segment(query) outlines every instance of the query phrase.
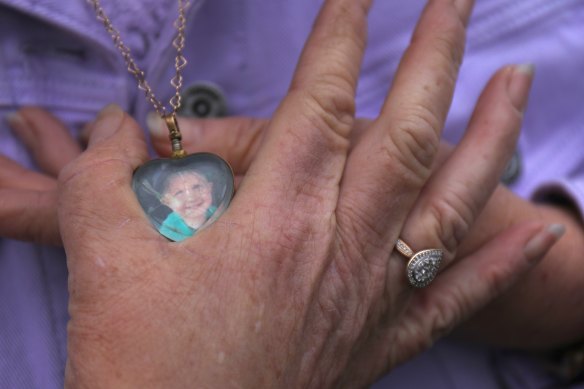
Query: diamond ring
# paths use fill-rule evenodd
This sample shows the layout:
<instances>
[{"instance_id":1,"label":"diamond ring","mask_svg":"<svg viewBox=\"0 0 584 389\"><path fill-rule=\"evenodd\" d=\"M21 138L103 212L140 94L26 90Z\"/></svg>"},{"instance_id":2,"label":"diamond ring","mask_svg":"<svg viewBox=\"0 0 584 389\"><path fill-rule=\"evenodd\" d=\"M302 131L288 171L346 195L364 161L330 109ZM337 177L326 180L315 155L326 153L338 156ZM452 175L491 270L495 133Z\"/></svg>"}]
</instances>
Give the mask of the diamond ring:
<instances>
[{"instance_id":1,"label":"diamond ring","mask_svg":"<svg viewBox=\"0 0 584 389\"><path fill-rule=\"evenodd\" d=\"M400 253L409 259L407 266L407 276L411 285L417 288L421 288L430 284L438 272L443 256L443 250L437 249L427 249L415 253L403 240L398 239L395 247Z\"/></svg>"}]
</instances>

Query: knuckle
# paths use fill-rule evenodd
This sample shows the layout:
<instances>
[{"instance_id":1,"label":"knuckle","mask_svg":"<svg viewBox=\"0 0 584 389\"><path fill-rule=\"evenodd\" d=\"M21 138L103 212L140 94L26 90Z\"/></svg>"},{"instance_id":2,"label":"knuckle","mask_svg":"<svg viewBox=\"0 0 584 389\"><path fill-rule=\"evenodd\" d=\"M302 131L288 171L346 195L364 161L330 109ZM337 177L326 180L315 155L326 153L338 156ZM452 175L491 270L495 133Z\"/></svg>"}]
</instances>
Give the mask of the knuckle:
<instances>
[{"instance_id":1,"label":"knuckle","mask_svg":"<svg viewBox=\"0 0 584 389\"><path fill-rule=\"evenodd\" d=\"M361 51L366 47L366 41L367 27L365 21L367 17L368 10L368 6L360 1L339 2L335 7L329 7L324 9L325 16L319 19L315 32L320 39L313 42L313 44L319 44L327 49L335 49L339 47L347 48L353 45Z\"/></svg>"},{"instance_id":2,"label":"knuckle","mask_svg":"<svg viewBox=\"0 0 584 389\"><path fill-rule=\"evenodd\" d=\"M464 55L465 31L466 31L464 23L459 17L449 12L436 18L424 28L420 30L416 30L412 38L410 46L419 48L421 52L426 52L431 51L432 55L430 56L436 78L436 85L446 84L453 86L456 81L456 76Z\"/></svg>"},{"instance_id":3,"label":"knuckle","mask_svg":"<svg viewBox=\"0 0 584 389\"><path fill-rule=\"evenodd\" d=\"M352 128L356 108L353 94L349 82L344 76L331 74L322 78L318 83L308 90L299 91L299 99L302 103L303 110L303 114L310 125L314 127L328 130L334 134L339 135L343 138L347 138Z\"/></svg>"},{"instance_id":4,"label":"knuckle","mask_svg":"<svg viewBox=\"0 0 584 389\"><path fill-rule=\"evenodd\" d=\"M424 305L424 311L427 316L430 327L429 330L431 335L431 339L435 341L451 332L455 326L462 322L468 313L474 305L472 299L473 297L459 285L450 285L449 290L436 299L428 299Z\"/></svg>"},{"instance_id":5,"label":"knuckle","mask_svg":"<svg viewBox=\"0 0 584 389\"><path fill-rule=\"evenodd\" d=\"M457 45L453 45L448 37L438 35L435 39L435 50L439 58L439 65L435 68L441 70L436 73L436 77L435 84L438 86L447 86L454 89L459 68L462 61L463 53L464 49Z\"/></svg>"},{"instance_id":6,"label":"knuckle","mask_svg":"<svg viewBox=\"0 0 584 389\"><path fill-rule=\"evenodd\" d=\"M451 12L451 10L445 9L442 12L434 13L432 19L426 21L425 28L417 29L414 33L412 41L423 41L428 38L430 44L441 51L446 54L449 54L444 57L451 61L460 62L463 56L466 30L465 22L460 16L458 12Z\"/></svg>"},{"instance_id":7,"label":"knuckle","mask_svg":"<svg viewBox=\"0 0 584 389\"><path fill-rule=\"evenodd\" d=\"M464 53L464 38L466 29L463 22L459 17L450 14L441 20L441 26L437 28L437 32L434 36L436 48L444 57L449 62L455 64L459 64L462 60Z\"/></svg>"},{"instance_id":8,"label":"knuckle","mask_svg":"<svg viewBox=\"0 0 584 389\"><path fill-rule=\"evenodd\" d=\"M431 339L435 341L443 337L451 332L457 323L461 322L463 317L462 312L458 304L451 305L438 301L430 312L431 334ZM452 309L454 305L457 309Z\"/></svg>"},{"instance_id":9,"label":"knuckle","mask_svg":"<svg viewBox=\"0 0 584 389\"><path fill-rule=\"evenodd\" d=\"M338 2L339 5L333 8L328 8L335 14L332 15L333 23L322 24L324 25L322 26L331 28L340 33L340 35L351 37L360 36L359 34L355 34L355 29L359 29L363 33L366 24L362 22L367 18L368 8L362 1L350 1L348 2Z\"/></svg>"},{"instance_id":10,"label":"knuckle","mask_svg":"<svg viewBox=\"0 0 584 389\"><path fill-rule=\"evenodd\" d=\"M487 286L487 293L492 296L497 296L504 292L507 288L509 284L511 274L506 268L499 266L490 266L481 272L483 280Z\"/></svg>"},{"instance_id":11,"label":"knuckle","mask_svg":"<svg viewBox=\"0 0 584 389\"><path fill-rule=\"evenodd\" d=\"M416 325L412 325L402 329L403 330L397 332L397 335L393 338L393 343L399 345L404 357L410 358L432 347L434 340L431 335L431 330L429 333L427 326L430 323L426 322L427 318L424 314L424 318L420 317L420 322L424 324ZM395 366L397 361L399 364L401 358L399 358L390 365Z\"/></svg>"},{"instance_id":12,"label":"knuckle","mask_svg":"<svg viewBox=\"0 0 584 389\"><path fill-rule=\"evenodd\" d=\"M463 320L464 306L460 304L465 302L451 299L458 293L452 287L438 298L425 293L421 293L413 297L416 308L412 311L413 317L419 325L415 325L408 328L405 338L415 341L415 350L420 351L429 348L438 340L451 332L457 324ZM460 296L464 299L464 295Z\"/></svg>"},{"instance_id":13,"label":"knuckle","mask_svg":"<svg viewBox=\"0 0 584 389\"><path fill-rule=\"evenodd\" d=\"M403 167L407 172L412 173L423 183L431 173L433 161L438 149L439 141L439 135L440 122L430 110L420 107L405 114L385 139L383 143L383 147L391 163L397 163L397 166Z\"/></svg>"},{"instance_id":14,"label":"knuckle","mask_svg":"<svg viewBox=\"0 0 584 389\"><path fill-rule=\"evenodd\" d=\"M470 229L473 221L476 215L476 210L473 204L463 196L459 196L454 192L452 192L434 199L427 205L427 213L432 216L434 227L431 229L436 235L437 240L450 255L454 256L458 247Z\"/></svg>"}]
</instances>

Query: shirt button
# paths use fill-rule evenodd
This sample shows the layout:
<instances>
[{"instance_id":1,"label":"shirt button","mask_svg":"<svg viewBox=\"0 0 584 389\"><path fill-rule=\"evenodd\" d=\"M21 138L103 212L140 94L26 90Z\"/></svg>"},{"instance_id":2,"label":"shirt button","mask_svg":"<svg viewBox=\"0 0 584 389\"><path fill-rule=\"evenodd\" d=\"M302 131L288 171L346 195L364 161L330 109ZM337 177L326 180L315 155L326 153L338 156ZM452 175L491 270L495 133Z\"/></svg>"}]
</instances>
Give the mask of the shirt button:
<instances>
[{"instance_id":1,"label":"shirt button","mask_svg":"<svg viewBox=\"0 0 584 389\"><path fill-rule=\"evenodd\" d=\"M182 95L182 100L179 114L183 116L201 118L208 118L223 117L227 115L227 104L224 92L216 85L208 82L201 82L186 88Z\"/></svg>"},{"instance_id":2,"label":"shirt button","mask_svg":"<svg viewBox=\"0 0 584 389\"><path fill-rule=\"evenodd\" d=\"M508 163L501 177L500 181L505 185L510 185L516 182L520 175L521 171L521 160L519 152L516 150L513 155L511 159Z\"/></svg>"}]
</instances>

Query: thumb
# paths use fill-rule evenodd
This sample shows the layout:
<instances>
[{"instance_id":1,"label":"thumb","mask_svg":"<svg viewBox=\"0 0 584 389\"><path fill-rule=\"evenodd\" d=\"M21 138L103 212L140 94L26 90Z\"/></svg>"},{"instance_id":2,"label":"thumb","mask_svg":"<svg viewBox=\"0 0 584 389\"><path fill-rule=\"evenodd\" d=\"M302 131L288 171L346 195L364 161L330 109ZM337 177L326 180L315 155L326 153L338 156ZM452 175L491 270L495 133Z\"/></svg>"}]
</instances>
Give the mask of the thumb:
<instances>
[{"instance_id":1,"label":"thumb","mask_svg":"<svg viewBox=\"0 0 584 389\"><path fill-rule=\"evenodd\" d=\"M254 157L263 137L264 131L270 121L263 119L247 117L234 117L218 119L200 119L179 117L178 120L182 135L184 148L188 153L201 152L209 152L217 154L227 161L232 167L235 174L245 174ZM169 156L171 152L168 131L164 122L154 111L147 116L147 125L150 132L152 143L156 152L163 156Z\"/></svg>"},{"instance_id":2,"label":"thumb","mask_svg":"<svg viewBox=\"0 0 584 389\"><path fill-rule=\"evenodd\" d=\"M88 235L103 233L114 228L119 232L116 236L123 239L128 234L133 232L128 230L128 226L134 224L137 230L141 224L148 227L148 223L133 223L144 220L145 216L132 190L132 177L134 170L148 159L147 147L141 131L135 121L118 107L111 104L101 112L93 124L88 149L78 158L64 168L59 176L59 223L65 247L69 241L81 241L88 238L95 238ZM93 228L79 228L79 226L90 226Z\"/></svg>"}]
</instances>

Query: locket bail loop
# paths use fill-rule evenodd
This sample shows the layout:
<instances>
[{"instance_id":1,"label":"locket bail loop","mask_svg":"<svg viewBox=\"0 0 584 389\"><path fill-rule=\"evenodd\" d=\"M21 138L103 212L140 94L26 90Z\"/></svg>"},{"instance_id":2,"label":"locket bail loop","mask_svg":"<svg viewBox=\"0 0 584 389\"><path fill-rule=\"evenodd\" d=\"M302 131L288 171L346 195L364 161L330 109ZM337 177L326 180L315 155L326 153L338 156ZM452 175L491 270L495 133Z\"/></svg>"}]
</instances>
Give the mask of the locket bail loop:
<instances>
[{"instance_id":1,"label":"locket bail loop","mask_svg":"<svg viewBox=\"0 0 584 389\"><path fill-rule=\"evenodd\" d=\"M171 143L172 152L171 157L174 158L182 158L187 155L185 151L182 146L182 137L175 114L171 113L172 114L164 115L163 117L169 131L169 136Z\"/></svg>"}]
</instances>

